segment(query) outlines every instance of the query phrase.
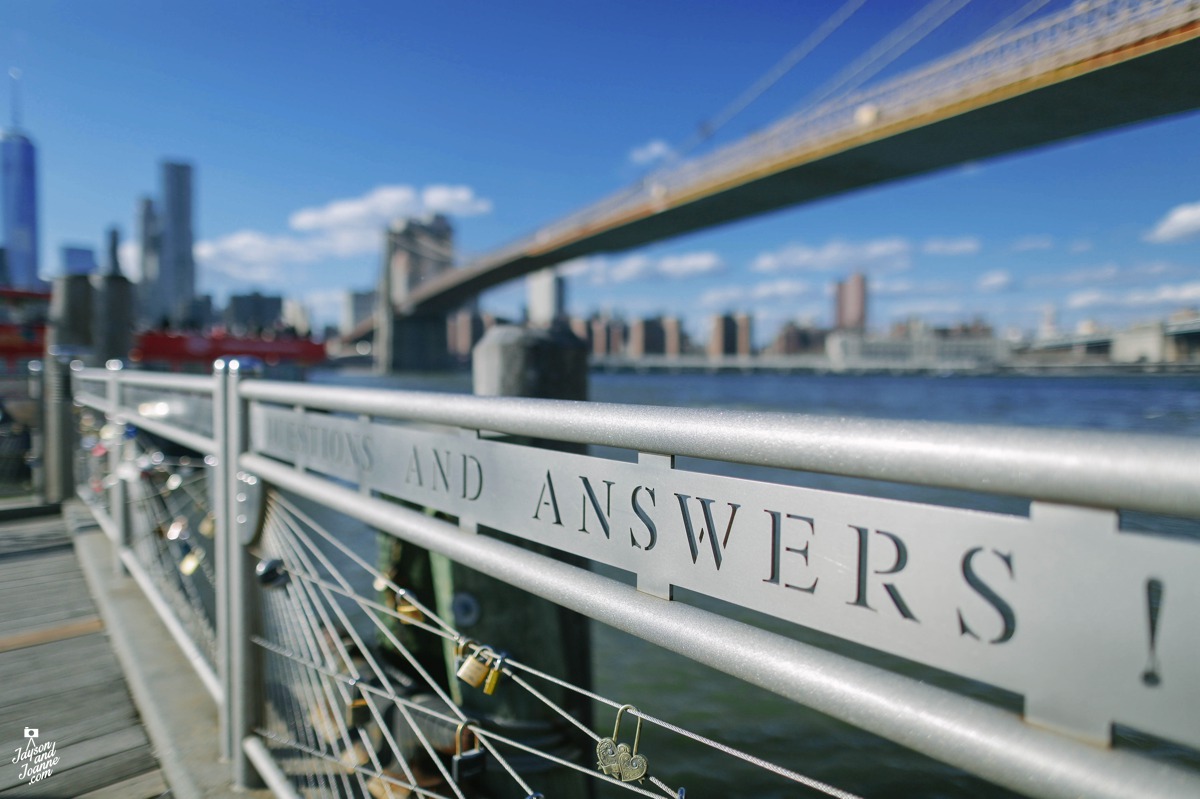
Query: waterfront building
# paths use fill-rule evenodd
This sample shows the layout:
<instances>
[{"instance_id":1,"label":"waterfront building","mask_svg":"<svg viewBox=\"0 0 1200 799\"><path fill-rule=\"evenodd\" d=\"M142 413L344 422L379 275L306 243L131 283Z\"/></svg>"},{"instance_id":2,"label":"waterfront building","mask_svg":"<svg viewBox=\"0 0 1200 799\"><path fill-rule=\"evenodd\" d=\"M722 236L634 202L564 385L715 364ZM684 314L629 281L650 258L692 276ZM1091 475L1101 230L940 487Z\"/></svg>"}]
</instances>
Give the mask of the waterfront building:
<instances>
[{"instance_id":1,"label":"waterfront building","mask_svg":"<svg viewBox=\"0 0 1200 799\"><path fill-rule=\"evenodd\" d=\"M664 342L664 354L668 357L679 357L690 347L686 334L683 330L681 320L674 316L667 316L662 319Z\"/></svg>"},{"instance_id":2,"label":"waterfront building","mask_svg":"<svg viewBox=\"0 0 1200 799\"><path fill-rule=\"evenodd\" d=\"M301 336L307 336L311 329L309 310L304 304L297 300L288 298L283 300L282 313L282 321L285 327L289 328Z\"/></svg>"},{"instance_id":3,"label":"waterfront building","mask_svg":"<svg viewBox=\"0 0 1200 799\"><path fill-rule=\"evenodd\" d=\"M864 331L867 326L867 285L865 276L857 271L847 279L836 283L835 300L835 330L845 330Z\"/></svg>"},{"instance_id":4,"label":"waterfront building","mask_svg":"<svg viewBox=\"0 0 1200 799\"><path fill-rule=\"evenodd\" d=\"M771 344L767 348L768 353L778 355L809 354L813 353L824 352L825 346L826 331L818 329L808 324L802 326L792 321L788 321L780 328Z\"/></svg>"},{"instance_id":5,"label":"waterfront building","mask_svg":"<svg viewBox=\"0 0 1200 799\"><path fill-rule=\"evenodd\" d=\"M482 337L488 325L484 317L475 306L471 305L454 312L447 317L447 346L450 356L455 360L462 362L469 361L474 346Z\"/></svg>"},{"instance_id":6,"label":"waterfront building","mask_svg":"<svg viewBox=\"0 0 1200 799\"><path fill-rule=\"evenodd\" d=\"M225 324L236 331L258 332L276 327L282 321L283 307L283 297L274 295L264 295L256 291L245 295L231 295L225 313Z\"/></svg>"},{"instance_id":7,"label":"waterfront building","mask_svg":"<svg viewBox=\"0 0 1200 799\"><path fill-rule=\"evenodd\" d=\"M649 355L665 354L666 335L662 317L652 317L634 320L629 327L627 347L627 355L631 358L639 358Z\"/></svg>"},{"instance_id":8,"label":"waterfront building","mask_svg":"<svg viewBox=\"0 0 1200 799\"><path fill-rule=\"evenodd\" d=\"M736 327L732 314L720 314L713 317L707 353L710 358L717 358L734 354L736 350Z\"/></svg>"},{"instance_id":9,"label":"waterfront building","mask_svg":"<svg viewBox=\"0 0 1200 799\"><path fill-rule=\"evenodd\" d=\"M526 279L528 304L528 322L531 326L546 328L565 317L565 282L563 277L557 274L552 267L529 275Z\"/></svg>"},{"instance_id":10,"label":"waterfront building","mask_svg":"<svg viewBox=\"0 0 1200 799\"><path fill-rule=\"evenodd\" d=\"M734 314L723 314L714 316L707 350L708 358L718 358L728 356L749 356L753 354L752 317L745 313Z\"/></svg>"},{"instance_id":11,"label":"waterfront building","mask_svg":"<svg viewBox=\"0 0 1200 799\"><path fill-rule=\"evenodd\" d=\"M347 291L343 297L339 329L340 335L348 335L360 324L375 314L378 297L378 292L374 289L365 291Z\"/></svg>"},{"instance_id":12,"label":"waterfront building","mask_svg":"<svg viewBox=\"0 0 1200 799\"><path fill-rule=\"evenodd\" d=\"M87 276L93 274L97 268L95 254L92 248L73 246L63 246L61 250L62 254L62 274L66 276Z\"/></svg>"}]
</instances>

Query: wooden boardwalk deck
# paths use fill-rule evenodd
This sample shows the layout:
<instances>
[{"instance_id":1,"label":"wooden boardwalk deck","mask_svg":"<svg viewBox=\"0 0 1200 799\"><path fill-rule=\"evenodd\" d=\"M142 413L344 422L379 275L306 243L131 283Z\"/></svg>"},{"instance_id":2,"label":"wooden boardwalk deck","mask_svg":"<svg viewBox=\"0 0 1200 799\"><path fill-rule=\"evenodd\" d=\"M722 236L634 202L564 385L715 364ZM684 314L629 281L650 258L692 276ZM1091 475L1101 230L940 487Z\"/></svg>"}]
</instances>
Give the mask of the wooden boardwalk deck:
<instances>
[{"instance_id":1,"label":"wooden boardwalk deck","mask_svg":"<svg viewBox=\"0 0 1200 799\"><path fill-rule=\"evenodd\" d=\"M0 523L0 736L7 754L25 746L25 727L38 728L40 743L54 742L59 761L48 777L32 784L20 778L20 765L12 763L12 753L0 760L0 797L89 797L93 799L148 799L169 794L79 566L68 529L59 515Z\"/></svg>"}]
</instances>

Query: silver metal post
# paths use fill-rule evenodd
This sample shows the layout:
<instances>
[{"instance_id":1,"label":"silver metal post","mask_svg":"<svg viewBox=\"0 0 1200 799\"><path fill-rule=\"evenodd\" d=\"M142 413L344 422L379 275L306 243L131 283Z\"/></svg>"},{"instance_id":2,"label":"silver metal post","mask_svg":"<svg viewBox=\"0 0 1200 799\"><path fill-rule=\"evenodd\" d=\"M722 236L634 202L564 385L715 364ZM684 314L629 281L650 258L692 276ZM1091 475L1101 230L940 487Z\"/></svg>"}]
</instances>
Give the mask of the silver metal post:
<instances>
[{"instance_id":1,"label":"silver metal post","mask_svg":"<svg viewBox=\"0 0 1200 799\"><path fill-rule=\"evenodd\" d=\"M216 453L206 456L205 461L210 470L212 491L211 504L214 520L216 544L214 550L216 621L216 667L222 691L222 700L218 705L219 748L222 759L230 759L237 748L233 739L229 714L231 690L230 637L232 625L230 614L230 541L233 537L228 502L228 485L233 478L230 472L230 464L225 447L228 440L228 373L226 359L217 359L213 366L213 436L216 443Z\"/></svg>"},{"instance_id":2,"label":"silver metal post","mask_svg":"<svg viewBox=\"0 0 1200 799\"><path fill-rule=\"evenodd\" d=\"M234 785L239 788L262 787L262 780L242 746L243 739L253 734L258 726L262 708L261 663L251 639L256 625L256 599L253 575L254 563L238 533L243 525L238 518L247 514L245 503L238 500L244 489L236 467L239 455L247 449L247 403L239 397L239 383L246 374L254 374L260 366L252 359L229 358L225 363L225 434L222 449L225 483L225 537L227 574L228 608L226 641L228 665L228 683L226 697L228 720L228 748Z\"/></svg>"},{"instance_id":3,"label":"silver metal post","mask_svg":"<svg viewBox=\"0 0 1200 799\"><path fill-rule=\"evenodd\" d=\"M127 458L127 444L124 432L124 421L118 414L108 417L108 424L121 429L116 438L109 442L107 457L111 484L108 492L109 512L117 532L117 541L113 542L114 572L123 576L128 574L120 553L132 546L132 529L128 503L128 485L122 474L122 464ZM124 365L118 360L111 360L106 363L107 375L107 400L111 408L120 408L121 373Z\"/></svg>"},{"instance_id":4,"label":"silver metal post","mask_svg":"<svg viewBox=\"0 0 1200 799\"><path fill-rule=\"evenodd\" d=\"M46 504L45 470L44 460L45 412L43 401L45 392L44 385L44 365L41 361L31 360L28 365L29 379L28 394L33 403L35 416L30 439L30 450L27 456L31 474L31 490L40 503Z\"/></svg>"}]
</instances>

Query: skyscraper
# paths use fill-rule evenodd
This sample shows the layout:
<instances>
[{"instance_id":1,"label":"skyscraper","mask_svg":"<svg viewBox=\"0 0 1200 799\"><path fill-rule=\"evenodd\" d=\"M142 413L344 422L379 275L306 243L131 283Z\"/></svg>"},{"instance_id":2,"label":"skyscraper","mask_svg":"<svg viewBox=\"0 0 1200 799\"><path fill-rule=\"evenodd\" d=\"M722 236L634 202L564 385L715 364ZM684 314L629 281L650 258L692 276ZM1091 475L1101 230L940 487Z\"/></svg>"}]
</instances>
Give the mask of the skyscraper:
<instances>
[{"instance_id":1,"label":"skyscraper","mask_svg":"<svg viewBox=\"0 0 1200 799\"><path fill-rule=\"evenodd\" d=\"M19 72L13 70L12 126L0 136L0 177L3 198L3 244L6 250L8 286L26 290L46 290L47 286L38 276L37 191L36 182L36 151L32 142L20 129L19 121L18 82Z\"/></svg>"},{"instance_id":2,"label":"skyscraper","mask_svg":"<svg viewBox=\"0 0 1200 799\"><path fill-rule=\"evenodd\" d=\"M137 320L141 326L149 328L158 328L167 317L164 305L159 296L159 224L154 202L151 198L145 197L139 201L137 231L140 248L140 277L137 289Z\"/></svg>"},{"instance_id":3,"label":"skyscraper","mask_svg":"<svg viewBox=\"0 0 1200 799\"><path fill-rule=\"evenodd\" d=\"M159 291L165 305L165 310L173 325L182 326L188 323L195 292L195 269L193 253L192 206L192 168L190 164L163 162L162 167L161 201L162 206L159 275Z\"/></svg>"},{"instance_id":4,"label":"skyscraper","mask_svg":"<svg viewBox=\"0 0 1200 799\"><path fill-rule=\"evenodd\" d=\"M835 303L835 330L846 330L865 331L867 324L867 285L865 276L857 271L847 279L836 284Z\"/></svg>"},{"instance_id":5,"label":"skyscraper","mask_svg":"<svg viewBox=\"0 0 1200 799\"><path fill-rule=\"evenodd\" d=\"M157 202L149 198L140 200L138 215L138 231L141 247L141 277L137 293L139 306L137 315L141 325L148 327L158 327L165 322L176 329L202 324L203 320L197 318L192 217L192 166L184 163L162 162L161 167L161 192Z\"/></svg>"}]
</instances>

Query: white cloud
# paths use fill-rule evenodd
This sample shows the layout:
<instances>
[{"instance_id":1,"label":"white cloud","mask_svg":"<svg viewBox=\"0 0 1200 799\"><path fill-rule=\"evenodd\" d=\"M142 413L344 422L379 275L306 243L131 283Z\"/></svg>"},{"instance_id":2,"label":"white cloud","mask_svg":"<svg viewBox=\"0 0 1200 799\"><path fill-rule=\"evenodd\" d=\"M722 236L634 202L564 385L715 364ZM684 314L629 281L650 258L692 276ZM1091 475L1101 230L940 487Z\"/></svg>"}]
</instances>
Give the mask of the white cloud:
<instances>
[{"instance_id":1,"label":"white cloud","mask_svg":"<svg viewBox=\"0 0 1200 799\"><path fill-rule=\"evenodd\" d=\"M607 272L607 281L613 283L624 283L644 277L654 269L655 265L649 258L643 255L633 255L621 259L609 265Z\"/></svg>"},{"instance_id":2,"label":"white cloud","mask_svg":"<svg viewBox=\"0 0 1200 799\"><path fill-rule=\"evenodd\" d=\"M1015 252L1022 252L1040 250L1047 250L1053 248L1054 244L1054 239L1048 235L1031 235L1022 237L1014 242L1011 249Z\"/></svg>"},{"instance_id":3,"label":"white cloud","mask_svg":"<svg viewBox=\"0 0 1200 799\"><path fill-rule=\"evenodd\" d=\"M889 315L893 318L942 314L947 315L962 315L965 311L965 307L962 303L955 300L941 299L925 299L908 301L893 304L888 307Z\"/></svg>"},{"instance_id":4,"label":"white cloud","mask_svg":"<svg viewBox=\"0 0 1200 799\"><path fill-rule=\"evenodd\" d=\"M286 280L286 265L312 263L329 259L343 259L380 252L383 245L382 228L398 217L413 216L434 212L465 216L489 213L492 207L491 201L477 196L471 187L433 184L419 190L409 185L384 185L358 197L336 200L319 207L303 208L290 215L288 222L295 234L270 234L254 230L242 230L217 238L197 242L194 248L195 259L205 268L242 282L270 282Z\"/></svg>"},{"instance_id":5,"label":"white cloud","mask_svg":"<svg viewBox=\"0 0 1200 799\"><path fill-rule=\"evenodd\" d=\"M911 244L903 238L894 237L860 242L849 242L835 239L818 248L802 244L790 244L776 251L760 253L752 263L752 270L762 272L771 272L785 270L802 270L825 271L854 268L905 269L911 265Z\"/></svg>"},{"instance_id":6,"label":"white cloud","mask_svg":"<svg viewBox=\"0 0 1200 799\"><path fill-rule=\"evenodd\" d=\"M432 184L419 191L411 185L384 185L358 197L333 201L323 206L300 209L289 217L289 226L295 231L309 231L327 229L361 227L381 228L398 217L414 216L430 212L439 212L462 216L476 215L491 212L492 201L477 197L471 187Z\"/></svg>"},{"instance_id":7,"label":"white cloud","mask_svg":"<svg viewBox=\"0 0 1200 799\"><path fill-rule=\"evenodd\" d=\"M1067 307L1077 309L1099 306L1137 307L1192 302L1200 301L1200 281L1182 284L1164 285L1148 289L1137 289L1121 293L1094 289L1089 289L1073 293L1067 298Z\"/></svg>"},{"instance_id":8,"label":"white cloud","mask_svg":"<svg viewBox=\"0 0 1200 799\"><path fill-rule=\"evenodd\" d=\"M978 289L985 292L991 292L1003 290L1011 285L1012 281L1012 276L1007 270L992 270L982 275L977 282Z\"/></svg>"},{"instance_id":9,"label":"white cloud","mask_svg":"<svg viewBox=\"0 0 1200 799\"><path fill-rule=\"evenodd\" d=\"M935 238L927 240L922 246L922 252L932 255L953 256L978 254L982 248L980 240L975 237L966 236L955 238Z\"/></svg>"},{"instance_id":10,"label":"white cloud","mask_svg":"<svg viewBox=\"0 0 1200 799\"><path fill-rule=\"evenodd\" d=\"M714 251L699 251L652 258L640 253L616 259L599 256L593 256L571 260L558 267L559 274L571 277L587 277L593 285L616 284L656 277L680 279L716 272L724 268L724 260Z\"/></svg>"},{"instance_id":11,"label":"white cloud","mask_svg":"<svg viewBox=\"0 0 1200 799\"><path fill-rule=\"evenodd\" d=\"M1093 248L1093 243L1089 240L1082 239L1072 242L1069 246L1069 252L1075 254L1091 251Z\"/></svg>"},{"instance_id":12,"label":"white cloud","mask_svg":"<svg viewBox=\"0 0 1200 799\"><path fill-rule=\"evenodd\" d=\"M1155 226L1145 237L1145 240L1154 243L1162 243L1179 241L1190 238L1200 233L1200 202L1181 204L1171 209Z\"/></svg>"},{"instance_id":13,"label":"white cloud","mask_svg":"<svg viewBox=\"0 0 1200 799\"><path fill-rule=\"evenodd\" d=\"M654 139L641 146L633 148L629 154L629 159L633 164L643 166L674 157L675 152L667 142L661 139Z\"/></svg>"},{"instance_id":14,"label":"white cloud","mask_svg":"<svg viewBox=\"0 0 1200 799\"><path fill-rule=\"evenodd\" d=\"M132 239L120 242L118 249L118 258L122 274L135 282L141 279L141 251L140 242Z\"/></svg>"},{"instance_id":15,"label":"white cloud","mask_svg":"<svg viewBox=\"0 0 1200 799\"><path fill-rule=\"evenodd\" d=\"M762 282L752 287L750 294L755 300L781 299L800 296L807 293L810 289L809 284L804 281L785 279Z\"/></svg>"},{"instance_id":16,"label":"white cloud","mask_svg":"<svg viewBox=\"0 0 1200 799\"><path fill-rule=\"evenodd\" d=\"M681 255L666 256L658 262L658 271L669 277L685 277L717 271L723 267L723 262L720 256L712 251L700 251Z\"/></svg>"},{"instance_id":17,"label":"white cloud","mask_svg":"<svg viewBox=\"0 0 1200 799\"><path fill-rule=\"evenodd\" d=\"M745 299L746 295L745 288L738 286L727 286L707 290L699 299L700 306L705 307L723 306L739 302Z\"/></svg>"}]
</instances>

